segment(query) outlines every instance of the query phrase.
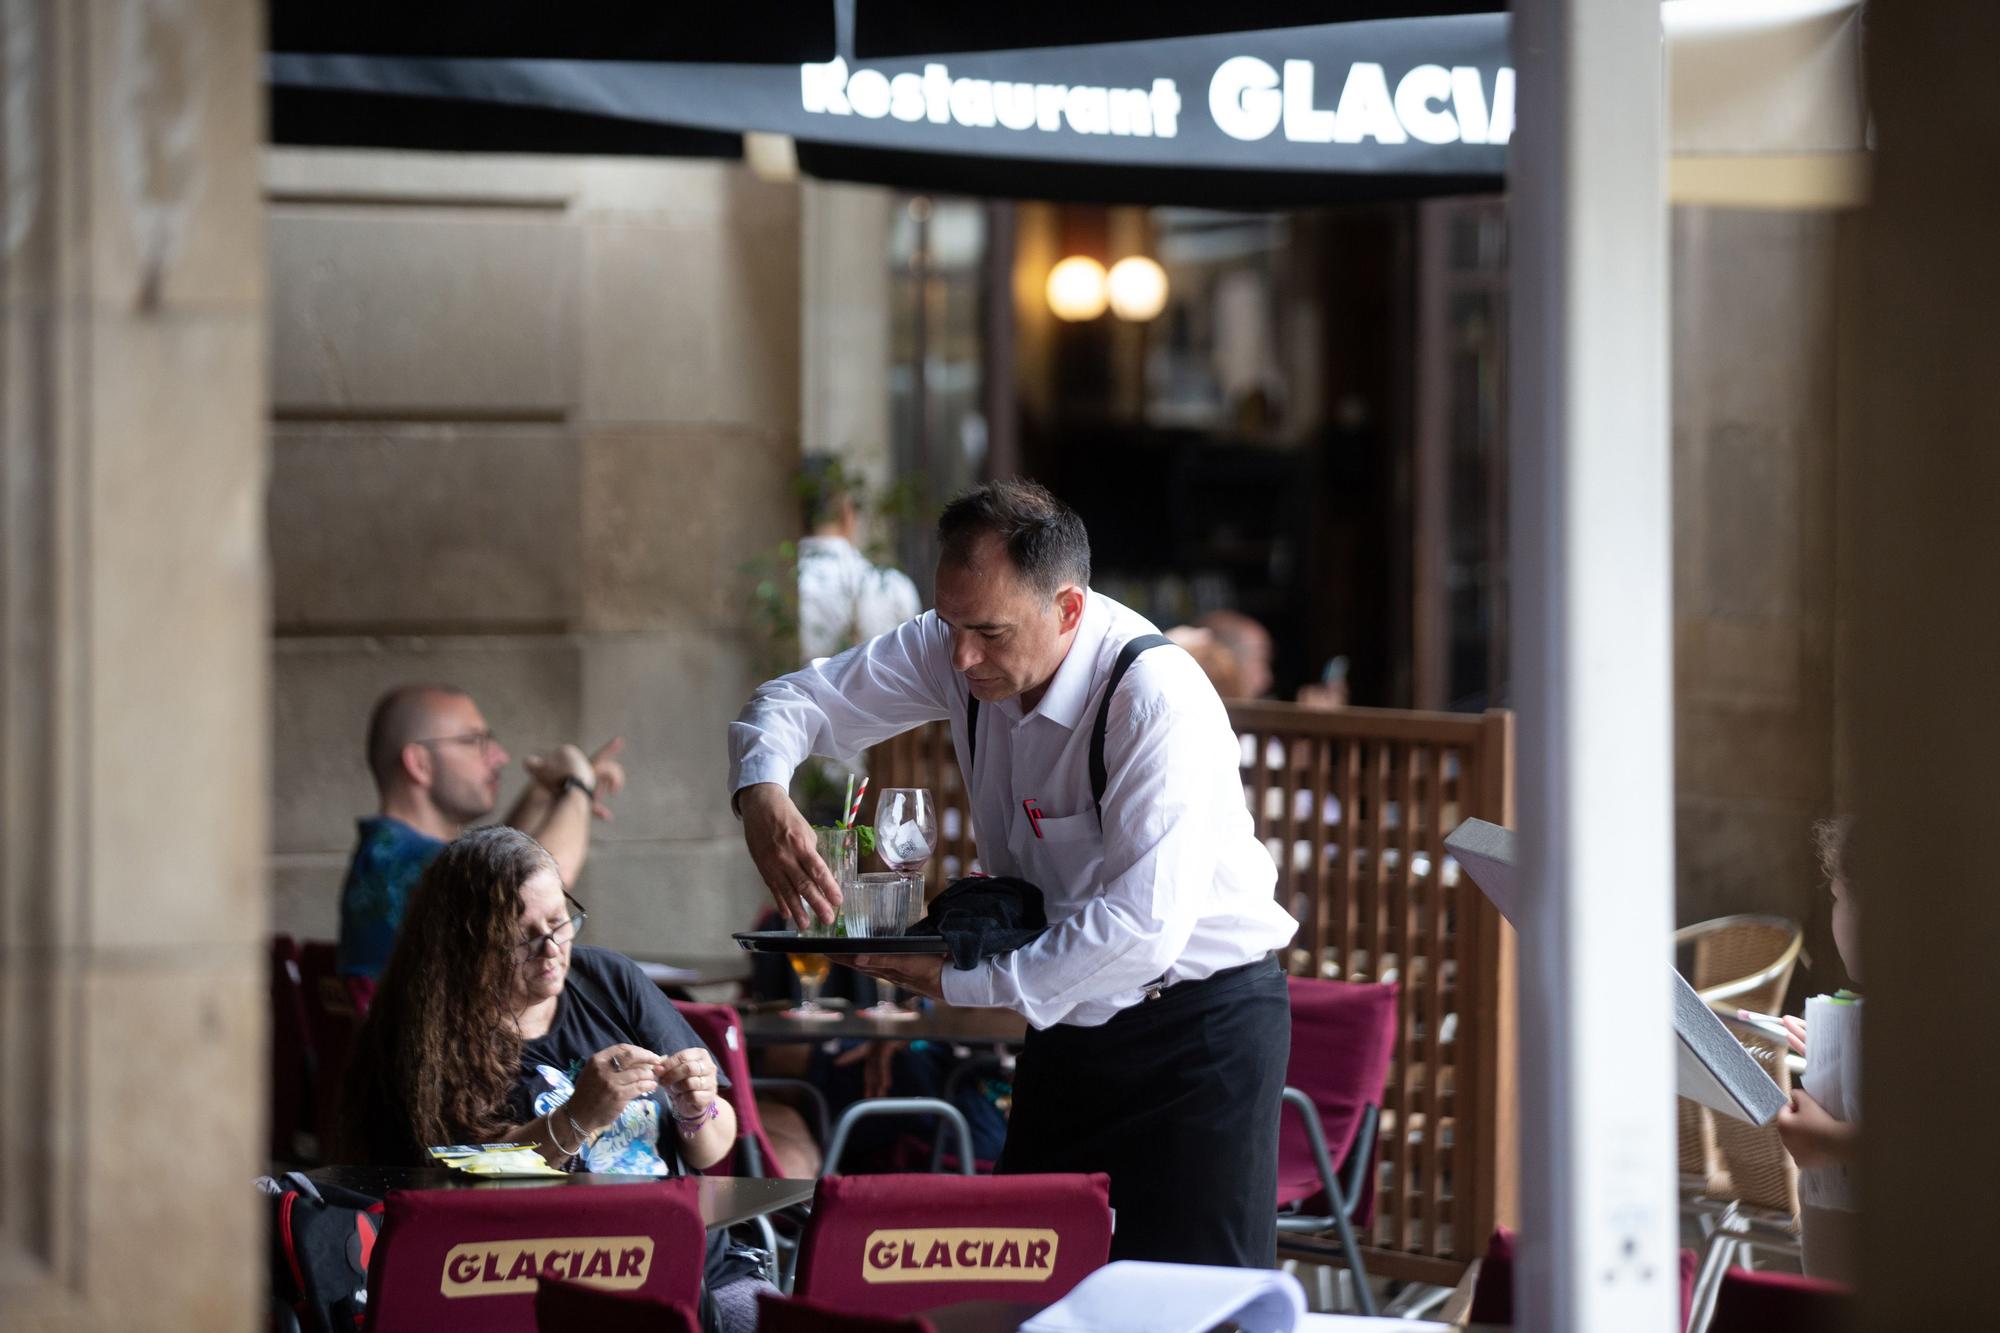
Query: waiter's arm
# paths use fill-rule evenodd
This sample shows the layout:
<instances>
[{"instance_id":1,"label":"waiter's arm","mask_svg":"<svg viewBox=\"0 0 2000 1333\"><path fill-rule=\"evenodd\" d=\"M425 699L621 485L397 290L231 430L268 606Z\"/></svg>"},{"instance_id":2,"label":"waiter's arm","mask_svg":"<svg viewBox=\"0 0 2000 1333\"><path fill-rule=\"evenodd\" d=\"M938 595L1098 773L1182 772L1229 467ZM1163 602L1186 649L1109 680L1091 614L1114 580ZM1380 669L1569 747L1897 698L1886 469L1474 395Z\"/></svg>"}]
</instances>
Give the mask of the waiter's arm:
<instances>
[{"instance_id":1,"label":"waiter's arm","mask_svg":"<svg viewBox=\"0 0 2000 1333\"><path fill-rule=\"evenodd\" d=\"M830 923L839 900L838 887L816 853L811 830L785 792L793 772L810 753L852 763L862 750L922 723L948 717L951 697L948 639L933 614L925 614L855 648L760 686L729 730L731 799L744 820L745 841L780 910L795 920L816 914Z\"/></svg>"},{"instance_id":2,"label":"waiter's arm","mask_svg":"<svg viewBox=\"0 0 2000 1333\"><path fill-rule=\"evenodd\" d=\"M966 971L944 969L943 996L953 1004L1008 1007L1041 1028L1059 1022L1080 1003L1145 986L1161 976L1182 955L1214 882L1220 836L1246 834L1233 823L1235 811L1215 808L1218 800L1229 800L1241 811L1236 741L1213 691L1189 689L1142 698L1121 714L1122 697L1114 702L1106 749L1108 777L1103 803L1104 847L1100 891L1078 912L1027 946ZM1160 654L1162 671L1179 671L1181 654ZM1129 679L1154 663L1142 660Z\"/></svg>"}]
</instances>

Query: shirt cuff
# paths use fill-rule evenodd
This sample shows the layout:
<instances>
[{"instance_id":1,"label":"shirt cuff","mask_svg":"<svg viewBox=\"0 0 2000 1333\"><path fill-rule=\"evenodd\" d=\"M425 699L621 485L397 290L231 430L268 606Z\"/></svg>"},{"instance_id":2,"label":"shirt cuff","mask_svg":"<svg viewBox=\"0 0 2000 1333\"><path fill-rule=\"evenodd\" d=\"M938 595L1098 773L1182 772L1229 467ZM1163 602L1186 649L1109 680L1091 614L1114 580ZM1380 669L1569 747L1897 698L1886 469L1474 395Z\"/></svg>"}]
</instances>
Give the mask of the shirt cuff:
<instances>
[{"instance_id":1,"label":"shirt cuff","mask_svg":"<svg viewBox=\"0 0 2000 1333\"><path fill-rule=\"evenodd\" d=\"M960 970L947 958L941 973L940 984L945 1002L958 1007L994 1007L993 968L984 962L969 970Z\"/></svg>"}]
</instances>

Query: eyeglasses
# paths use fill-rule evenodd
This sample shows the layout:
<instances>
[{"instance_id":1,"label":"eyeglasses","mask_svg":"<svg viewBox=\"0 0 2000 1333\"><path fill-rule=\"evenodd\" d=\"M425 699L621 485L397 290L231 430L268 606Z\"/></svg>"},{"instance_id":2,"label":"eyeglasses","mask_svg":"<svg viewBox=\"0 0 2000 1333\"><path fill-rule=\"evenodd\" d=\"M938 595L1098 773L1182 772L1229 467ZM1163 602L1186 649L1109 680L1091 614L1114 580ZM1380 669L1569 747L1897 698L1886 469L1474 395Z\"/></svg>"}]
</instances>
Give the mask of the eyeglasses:
<instances>
[{"instance_id":1,"label":"eyeglasses","mask_svg":"<svg viewBox=\"0 0 2000 1333\"><path fill-rule=\"evenodd\" d=\"M419 738L415 743L430 746L444 744L460 744L476 746L484 758L500 745L496 735L490 730L448 736L429 738Z\"/></svg>"},{"instance_id":2,"label":"eyeglasses","mask_svg":"<svg viewBox=\"0 0 2000 1333\"><path fill-rule=\"evenodd\" d=\"M565 891L564 898L577 911L559 926L519 945L522 961L531 961L543 955L552 944L559 950L570 943L580 931L587 919L587 912L581 903Z\"/></svg>"}]
</instances>

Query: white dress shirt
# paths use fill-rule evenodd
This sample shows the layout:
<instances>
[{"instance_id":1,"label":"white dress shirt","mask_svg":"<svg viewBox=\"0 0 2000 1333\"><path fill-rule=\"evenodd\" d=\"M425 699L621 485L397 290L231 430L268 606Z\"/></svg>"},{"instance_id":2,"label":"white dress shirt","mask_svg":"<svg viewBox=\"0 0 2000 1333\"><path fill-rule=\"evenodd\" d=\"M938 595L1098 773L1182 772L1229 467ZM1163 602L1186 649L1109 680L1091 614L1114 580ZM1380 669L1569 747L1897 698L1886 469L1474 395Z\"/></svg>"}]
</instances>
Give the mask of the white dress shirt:
<instances>
[{"instance_id":1,"label":"white dress shirt","mask_svg":"<svg viewBox=\"0 0 2000 1333\"><path fill-rule=\"evenodd\" d=\"M1019 698L980 706L977 762L967 782L980 862L989 873L1019 876L1041 887L1051 928L1035 942L966 971L945 967L942 988L951 1004L1012 1008L1040 1029L1060 1022L1095 1027L1143 998L1150 984L1198 979L1257 958L1291 940L1297 924L1274 900L1275 866L1255 834L1239 777L1240 745L1216 691L1185 651L1162 645L1136 658L1108 711L1102 828L1090 789L1089 750L1095 716L1121 646L1155 630L1143 617L1092 591L1074 640L1036 709L1024 715ZM948 719L960 768L965 769L967 686L951 663L949 630L931 611L863 645L761 686L730 729L731 791L763 781L783 785L809 753L851 761L861 750L925 722ZM1041 815L1039 839L1022 803L1032 797Z\"/></svg>"},{"instance_id":2,"label":"white dress shirt","mask_svg":"<svg viewBox=\"0 0 2000 1333\"><path fill-rule=\"evenodd\" d=\"M831 656L874 637L917 615L921 608L919 594L909 577L895 568L875 565L849 541L839 536L808 536L798 542L797 567L799 590L799 641L805 660Z\"/></svg>"}]
</instances>

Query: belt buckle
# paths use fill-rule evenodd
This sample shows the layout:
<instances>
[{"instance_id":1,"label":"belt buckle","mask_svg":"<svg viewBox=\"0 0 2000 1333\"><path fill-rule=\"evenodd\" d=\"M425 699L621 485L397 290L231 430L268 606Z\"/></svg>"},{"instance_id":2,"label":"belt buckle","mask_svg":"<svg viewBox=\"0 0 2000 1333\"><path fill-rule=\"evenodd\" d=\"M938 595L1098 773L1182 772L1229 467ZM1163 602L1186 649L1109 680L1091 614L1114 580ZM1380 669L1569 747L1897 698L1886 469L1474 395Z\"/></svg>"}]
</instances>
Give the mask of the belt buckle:
<instances>
[{"instance_id":1,"label":"belt buckle","mask_svg":"<svg viewBox=\"0 0 2000 1333\"><path fill-rule=\"evenodd\" d=\"M1142 1002L1158 1000L1168 984L1164 976L1145 988Z\"/></svg>"}]
</instances>

